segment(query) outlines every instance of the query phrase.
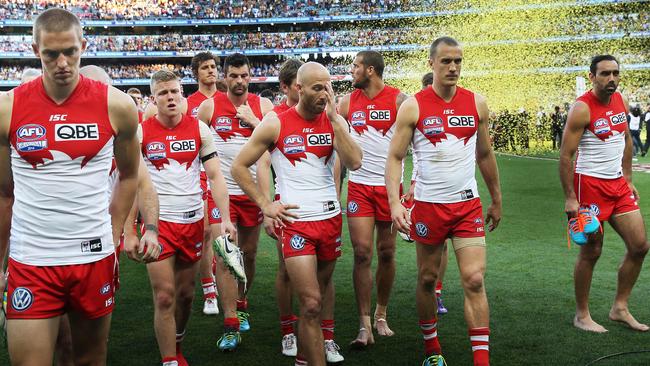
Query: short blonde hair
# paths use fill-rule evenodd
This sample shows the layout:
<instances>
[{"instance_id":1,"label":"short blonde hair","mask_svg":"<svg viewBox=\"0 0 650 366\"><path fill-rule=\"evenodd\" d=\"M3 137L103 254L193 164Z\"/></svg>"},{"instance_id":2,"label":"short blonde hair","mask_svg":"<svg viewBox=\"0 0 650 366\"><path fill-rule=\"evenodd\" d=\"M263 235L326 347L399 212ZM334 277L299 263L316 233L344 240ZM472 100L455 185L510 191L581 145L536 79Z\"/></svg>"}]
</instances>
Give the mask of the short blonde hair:
<instances>
[{"instance_id":1,"label":"short blonde hair","mask_svg":"<svg viewBox=\"0 0 650 366\"><path fill-rule=\"evenodd\" d=\"M173 72L168 70L163 69L156 72L151 76L150 86L150 90L152 94L155 94L154 89L155 85L160 82L165 82L175 80L180 80L178 76Z\"/></svg>"}]
</instances>

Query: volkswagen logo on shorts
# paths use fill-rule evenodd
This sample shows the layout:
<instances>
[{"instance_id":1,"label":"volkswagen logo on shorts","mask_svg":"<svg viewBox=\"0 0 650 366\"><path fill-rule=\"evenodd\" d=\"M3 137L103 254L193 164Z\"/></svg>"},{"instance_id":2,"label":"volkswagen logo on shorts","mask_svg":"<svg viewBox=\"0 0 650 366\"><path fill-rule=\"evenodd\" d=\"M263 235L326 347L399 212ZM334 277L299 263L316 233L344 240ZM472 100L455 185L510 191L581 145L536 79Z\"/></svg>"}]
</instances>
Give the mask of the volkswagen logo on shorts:
<instances>
[{"instance_id":1,"label":"volkswagen logo on shorts","mask_svg":"<svg viewBox=\"0 0 650 366\"><path fill-rule=\"evenodd\" d=\"M415 228L416 234L421 237L426 237L428 234L428 228L424 223L420 222L418 222L417 224L416 222Z\"/></svg>"},{"instance_id":2,"label":"volkswagen logo on shorts","mask_svg":"<svg viewBox=\"0 0 650 366\"><path fill-rule=\"evenodd\" d=\"M600 215L600 210L598 205L596 204L590 204L589 208L596 216Z\"/></svg>"},{"instance_id":3,"label":"volkswagen logo on shorts","mask_svg":"<svg viewBox=\"0 0 650 366\"><path fill-rule=\"evenodd\" d=\"M359 208L358 204L354 201L350 201L348 204L348 211L351 213L355 213L357 212Z\"/></svg>"},{"instance_id":4,"label":"volkswagen logo on shorts","mask_svg":"<svg viewBox=\"0 0 650 366\"><path fill-rule=\"evenodd\" d=\"M105 295L109 293L111 290L111 285L110 283L106 283L101 287L100 292L101 295Z\"/></svg>"},{"instance_id":5,"label":"volkswagen logo on shorts","mask_svg":"<svg viewBox=\"0 0 650 366\"><path fill-rule=\"evenodd\" d=\"M32 304L34 299L32 292L28 289L23 287L19 287L14 290L12 296L11 303L14 310L19 311L23 311L29 308Z\"/></svg>"},{"instance_id":6,"label":"volkswagen logo on shorts","mask_svg":"<svg viewBox=\"0 0 650 366\"><path fill-rule=\"evenodd\" d=\"M213 208L211 211L211 217L214 219L219 219L221 217L220 212L218 208Z\"/></svg>"},{"instance_id":7,"label":"volkswagen logo on shorts","mask_svg":"<svg viewBox=\"0 0 650 366\"><path fill-rule=\"evenodd\" d=\"M305 240L304 238L299 235L293 235L290 241L290 243L291 247L295 250L301 250L304 248Z\"/></svg>"}]
</instances>

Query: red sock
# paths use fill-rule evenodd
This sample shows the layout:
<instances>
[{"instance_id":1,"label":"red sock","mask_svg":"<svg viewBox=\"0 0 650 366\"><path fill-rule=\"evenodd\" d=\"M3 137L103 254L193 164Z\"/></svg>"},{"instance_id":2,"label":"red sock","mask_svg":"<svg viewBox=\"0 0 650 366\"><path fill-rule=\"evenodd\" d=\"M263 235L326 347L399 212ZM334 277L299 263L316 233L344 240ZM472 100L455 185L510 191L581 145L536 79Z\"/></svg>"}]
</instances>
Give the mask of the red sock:
<instances>
[{"instance_id":1,"label":"red sock","mask_svg":"<svg viewBox=\"0 0 650 366\"><path fill-rule=\"evenodd\" d=\"M162 365L165 366L177 366L178 364L177 358L175 357L166 357L162 359Z\"/></svg>"},{"instance_id":2,"label":"red sock","mask_svg":"<svg viewBox=\"0 0 650 366\"><path fill-rule=\"evenodd\" d=\"M441 347L438 339L437 330L437 319L435 316L433 319L422 321L421 319L419 323L424 340L425 348L425 353L427 356L435 354L441 354Z\"/></svg>"},{"instance_id":3,"label":"red sock","mask_svg":"<svg viewBox=\"0 0 650 366\"><path fill-rule=\"evenodd\" d=\"M437 281L435 291L436 294L439 295L441 294L443 287L443 285L441 281Z\"/></svg>"},{"instance_id":4,"label":"red sock","mask_svg":"<svg viewBox=\"0 0 650 366\"><path fill-rule=\"evenodd\" d=\"M237 311L241 311L246 312L248 307L247 297L243 300L236 300Z\"/></svg>"},{"instance_id":5,"label":"red sock","mask_svg":"<svg viewBox=\"0 0 650 366\"><path fill-rule=\"evenodd\" d=\"M206 278L202 278L201 280L203 292L203 296L204 300L208 299L209 298L216 298L216 291L215 284L210 276Z\"/></svg>"},{"instance_id":6,"label":"red sock","mask_svg":"<svg viewBox=\"0 0 650 366\"><path fill-rule=\"evenodd\" d=\"M469 334L472 347L473 354L474 366L489 366L489 336L490 332L489 327L481 327L479 328L473 328L469 329Z\"/></svg>"},{"instance_id":7,"label":"red sock","mask_svg":"<svg viewBox=\"0 0 650 366\"><path fill-rule=\"evenodd\" d=\"M297 320L299 318L293 314L289 315L280 317L280 322L282 334L284 336L288 334L294 333L294 324Z\"/></svg>"},{"instance_id":8,"label":"red sock","mask_svg":"<svg viewBox=\"0 0 650 366\"><path fill-rule=\"evenodd\" d=\"M224 329L226 332L233 331L239 331L240 323L238 317L233 317L235 318L224 318Z\"/></svg>"},{"instance_id":9,"label":"red sock","mask_svg":"<svg viewBox=\"0 0 650 366\"><path fill-rule=\"evenodd\" d=\"M297 355L295 359L295 366L307 366L308 364L306 359L300 355Z\"/></svg>"},{"instance_id":10,"label":"red sock","mask_svg":"<svg viewBox=\"0 0 650 366\"><path fill-rule=\"evenodd\" d=\"M335 321L332 319L325 319L321 321L321 328L324 340L332 340L334 339L334 335Z\"/></svg>"}]
</instances>

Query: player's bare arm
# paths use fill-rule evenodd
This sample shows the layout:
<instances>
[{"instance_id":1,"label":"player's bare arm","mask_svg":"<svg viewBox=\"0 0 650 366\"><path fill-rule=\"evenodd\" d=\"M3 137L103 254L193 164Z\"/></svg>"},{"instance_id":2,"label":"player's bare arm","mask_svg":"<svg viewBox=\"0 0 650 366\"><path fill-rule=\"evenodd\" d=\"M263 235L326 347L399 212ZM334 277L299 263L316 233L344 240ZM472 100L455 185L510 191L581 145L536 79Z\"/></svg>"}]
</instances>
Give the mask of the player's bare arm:
<instances>
[{"instance_id":1,"label":"player's bare arm","mask_svg":"<svg viewBox=\"0 0 650 366\"><path fill-rule=\"evenodd\" d=\"M476 105L479 116L479 124L477 134L476 156L477 164L491 196L492 203L487 209L485 221L486 225L490 224L487 230L492 231L497 227L501 219L502 209L502 198L500 186L498 168L494 152L490 143L489 133L488 129L489 123L489 110L485 98L475 93Z\"/></svg>"},{"instance_id":2,"label":"player's bare arm","mask_svg":"<svg viewBox=\"0 0 650 366\"><path fill-rule=\"evenodd\" d=\"M343 165L344 165L351 170L356 170L361 167L362 159L362 151L358 144L353 139L350 135L348 125L344 118L337 113L337 109L334 100L334 93L332 87L331 82L326 83L327 93L327 105L326 110L327 116L332 124L334 132L334 147Z\"/></svg>"},{"instance_id":3,"label":"player's bare arm","mask_svg":"<svg viewBox=\"0 0 650 366\"><path fill-rule=\"evenodd\" d=\"M5 262L7 258L7 254L12 214L12 208L14 199L13 190L13 181L11 169L9 135L9 130L12 112L13 96L12 92L0 94L0 209L3 213L0 217L0 288L4 288L5 280Z\"/></svg>"},{"instance_id":4,"label":"player's bare arm","mask_svg":"<svg viewBox=\"0 0 650 366\"><path fill-rule=\"evenodd\" d=\"M247 124L255 128L262 122L257 117L246 101L245 103L238 107L236 117ZM273 103L267 98L260 98L260 104L262 115L262 117L273 110Z\"/></svg>"},{"instance_id":5,"label":"player's bare arm","mask_svg":"<svg viewBox=\"0 0 650 366\"><path fill-rule=\"evenodd\" d=\"M400 201L399 189L402 171L402 162L406 155L408 147L412 140L419 116L419 107L417 101L414 97L408 97L402 104L397 112L395 132L391 140L386 163L385 181L393 224L396 229L400 231L408 234L410 230L410 218L406 210Z\"/></svg>"},{"instance_id":6,"label":"player's bare arm","mask_svg":"<svg viewBox=\"0 0 650 366\"><path fill-rule=\"evenodd\" d=\"M212 98L209 98L201 103L198 110L197 115L198 120L208 125L209 126L211 122L212 115L214 111L214 102Z\"/></svg>"},{"instance_id":7,"label":"player's bare arm","mask_svg":"<svg viewBox=\"0 0 650 366\"><path fill-rule=\"evenodd\" d=\"M565 196L565 211L570 218L574 216L578 213L579 206L573 185L573 159L579 143L590 120L590 114L589 107L583 102L578 101L572 106L568 114L560 151L559 173Z\"/></svg>"},{"instance_id":8,"label":"player's bare arm","mask_svg":"<svg viewBox=\"0 0 650 366\"><path fill-rule=\"evenodd\" d=\"M410 96L406 94L401 92L397 95L396 99L396 103L397 109L398 111L403 102L405 102L409 97Z\"/></svg>"},{"instance_id":9,"label":"player's bare arm","mask_svg":"<svg viewBox=\"0 0 650 366\"><path fill-rule=\"evenodd\" d=\"M214 147L214 143L209 131L205 126L201 126L202 131L202 145L210 146L206 149L202 148L200 157L208 179L211 191L215 204L221 213L222 221L221 225L223 232L229 234L232 240L237 240L237 235L235 227L230 219L229 202L229 196L226 182L220 167L220 161ZM210 153L203 153L207 151Z\"/></svg>"},{"instance_id":10,"label":"player's bare arm","mask_svg":"<svg viewBox=\"0 0 650 366\"><path fill-rule=\"evenodd\" d=\"M263 123L254 131L249 140L244 146L233 162L231 169L231 174L245 193L260 207L265 216L272 218L275 222L276 226L281 225L285 221L291 221L298 216L288 211L293 208L298 208L298 206L293 204L284 204L280 202L272 202L269 196L259 190L248 168L257 162L260 158L277 140L280 130L280 121L275 114L269 114L263 119Z\"/></svg>"},{"instance_id":11,"label":"player's bare arm","mask_svg":"<svg viewBox=\"0 0 650 366\"><path fill-rule=\"evenodd\" d=\"M639 194L632 181L632 158L634 149L630 131L627 125L625 135L625 146L622 163L622 168L623 174L631 190L635 196L635 200L639 200ZM623 98L626 110L626 113L629 113L629 103L626 97L624 95Z\"/></svg>"},{"instance_id":12,"label":"player's bare arm","mask_svg":"<svg viewBox=\"0 0 650 366\"><path fill-rule=\"evenodd\" d=\"M343 96L339 102L338 109L338 113L342 116L347 120L347 119L349 112L350 94L345 94L347 95Z\"/></svg>"},{"instance_id":13,"label":"player's bare arm","mask_svg":"<svg viewBox=\"0 0 650 366\"><path fill-rule=\"evenodd\" d=\"M114 154L118 171L118 179L115 185L109 211L111 215L114 242L117 242L123 230L124 223L133 204L137 188L138 169L140 160L139 145L136 133L138 124L138 117L137 108L131 97L113 87L109 87L108 98L108 105L110 122L116 134L114 141Z\"/></svg>"}]
</instances>

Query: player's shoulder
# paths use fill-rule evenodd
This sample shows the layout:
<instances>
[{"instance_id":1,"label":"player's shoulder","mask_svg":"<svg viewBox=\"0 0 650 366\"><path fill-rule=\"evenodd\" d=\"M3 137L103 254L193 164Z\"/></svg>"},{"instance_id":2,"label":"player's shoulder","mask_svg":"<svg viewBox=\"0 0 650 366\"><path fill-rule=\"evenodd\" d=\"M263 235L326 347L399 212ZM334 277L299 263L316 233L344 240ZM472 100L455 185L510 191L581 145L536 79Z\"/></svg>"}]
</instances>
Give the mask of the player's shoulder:
<instances>
[{"instance_id":1,"label":"player's shoulder","mask_svg":"<svg viewBox=\"0 0 650 366\"><path fill-rule=\"evenodd\" d=\"M108 101L108 105L110 110L117 111L133 111L137 114L137 108L132 98L128 95L115 87L111 86L107 86Z\"/></svg>"}]
</instances>

